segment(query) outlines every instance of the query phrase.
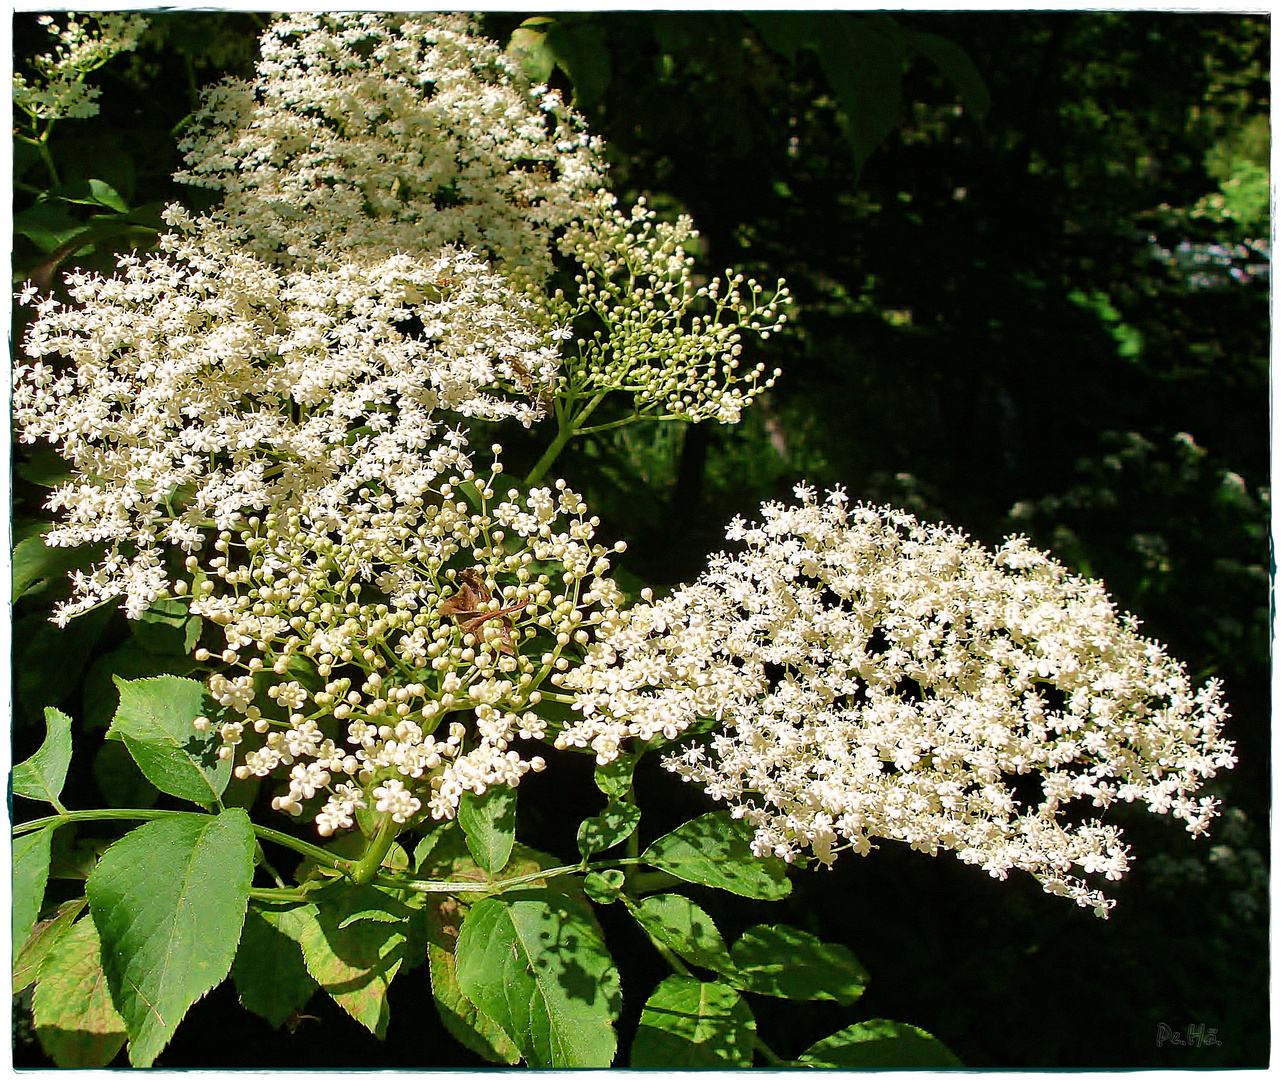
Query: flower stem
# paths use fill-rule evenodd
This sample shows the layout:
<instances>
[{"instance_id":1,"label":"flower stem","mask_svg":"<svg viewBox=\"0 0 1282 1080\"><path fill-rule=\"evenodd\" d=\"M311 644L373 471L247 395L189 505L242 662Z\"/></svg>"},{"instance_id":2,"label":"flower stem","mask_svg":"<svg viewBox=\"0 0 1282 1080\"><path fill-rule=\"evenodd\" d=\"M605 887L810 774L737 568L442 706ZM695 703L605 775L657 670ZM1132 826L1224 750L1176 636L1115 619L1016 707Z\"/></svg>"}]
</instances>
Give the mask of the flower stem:
<instances>
[{"instance_id":1,"label":"flower stem","mask_svg":"<svg viewBox=\"0 0 1282 1080\"><path fill-rule=\"evenodd\" d=\"M365 884L373 880L400 829L398 825L393 819L391 811L388 811L380 822L370 843L360 861L350 867L349 876L357 884Z\"/></svg>"}]
</instances>

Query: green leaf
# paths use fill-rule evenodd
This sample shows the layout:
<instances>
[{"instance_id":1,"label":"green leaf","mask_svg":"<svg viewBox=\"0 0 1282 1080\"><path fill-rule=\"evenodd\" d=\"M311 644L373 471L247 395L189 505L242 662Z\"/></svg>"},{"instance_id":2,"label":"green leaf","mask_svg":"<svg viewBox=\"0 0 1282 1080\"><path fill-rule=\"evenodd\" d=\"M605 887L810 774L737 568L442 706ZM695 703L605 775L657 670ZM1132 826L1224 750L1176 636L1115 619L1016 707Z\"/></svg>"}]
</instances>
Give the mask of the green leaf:
<instances>
[{"instance_id":1,"label":"green leaf","mask_svg":"<svg viewBox=\"0 0 1282 1080\"><path fill-rule=\"evenodd\" d=\"M24 479L38 486L52 488L72 479L71 465L52 446L38 446L31 448L24 448L28 460L16 463L13 471ZM42 522L39 530L42 534L53 527L52 522ZM67 551L84 549L49 549ZM94 550L102 550L93 545Z\"/></svg>"},{"instance_id":2,"label":"green leaf","mask_svg":"<svg viewBox=\"0 0 1282 1080\"><path fill-rule=\"evenodd\" d=\"M14 794L30 799L58 805L72 755L71 718L54 707L49 707L44 710L46 725L46 737L42 745L30 758L14 767L12 774L12 789Z\"/></svg>"},{"instance_id":3,"label":"green leaf","mask_svg":"<svg viewBox=\"0 0 1282 1080\"><path fill-rule=\"evenodd\" d=\"M230 972L242 1006L266 1019L274 1028L278 1028L308 1002L319 987L307 970L299 943L278 929L273 910L250 906L247 912L238 950Z\"/></svg>"},{"instance_id":4,"label":"green leaf","mask_svg":"<svg viewBox=\"0 0 1282 1080\"><path fill-rule=\"evenodd\" d=\"M132 681L164 674L185 675L198 669L199 665L189 657L163 656L148 652L131 636L114 650L99 657L90 667L85 677L83 715L85 729L107 728L119 706L119 695L113 676L118 676L121 680Z\"/></svg>"},{"instance_id":5,"label":"green leaf","mask_svg":"<svg viewBox=\"0 0 1282 1080\"><path fill-rule=\"evenodd\" d=\"M929 1069L964 1067L961 1061L939 1040L918 1028L895 1021L876 1019L850 1026L810 1047L798 1060L798 1064L841 1068L898 1069L916 1068Z\"/></svg>"},{"instance_id":6,"label":"green leaf","mask_svg":"<svg viewBox=\"0 0 1282 1080\"><path fill-rule=\"evenodd\" d=\"M467 912L455 950L457 979L461 991L508 1034L532 1068L606 1068L612 1063L617 1041L613 1025L621 1006L618 974L594 924L566 898L550 890L527 890L481 900Z\"/></svg>"},{"instance_id":7,"label":"green leaf","mask_svg":"<svg viewBox=\"0 0 1282 1080\"><path fill-rule=\"evenodd\" d=\"M168 599L156 601L131 624L134 639L147 652L163 656L187 655L195 648L204 623L201 617L189 614L188 605L184 600Z\"/></svg>"},{"instance_id":8,"label":"green leaf","mask_svg":"<svg viewBox=\"0 0 1282 1080\"><path fill-rule=\"evenodd\" d=\"M773 900L787 896L792 889L782 860L753 856L750 846L755 831L746 821L732 818L728 811L718 811L694 819L655 841L642 855L646 862L682 880L718 888L750 898Z\"/></svg>"},{"instance_id":9,"label":"green leaf","mask_svg":"<svg viewBox=\"0 0 1282 1080\"><path fill-rule=\"evenodd\" d=\"M154 806L159 797L159 792L143 775L127 748L122 743L114 741L104 741L94 759L93 772L94 778L107 806L120 808L145 809Z\"/></svg>"},{"instance_id":10,"label":"green leaf","mask_svg":"<svg viewBox=\"0 0 1282 1080\"><path fill-rule=\"evenodd\" d=\"M528 19L513 31L506 50L519 64L532 83L545 85L550 78L556 59L547 42L546 27L552 20L544 18Z\"/></svg>"},{"instance_id":11,"label":"green leaf","mask_svg":"<svg viewBox=\"0 0 1282 1080\"><path fill-rule=\"evenodd\" d=\"M207 807L215 804L229 782L232 762L217 757L221 741L213 722L207 732L197 732L191 722L200 715L214 717L219 709L200 682L168 675L134 681L114 679L121 701L106 737L122 739L145 777L161 791Z\"/></svg>"},{"instance_id":12,"label":"green leaf","mask_svg":"<svg viewBox=\"0 0 1282 1080\"><path fill-rule=\"evenodd\" d=\"M790 926L756 926L747 930L731 949L731 958L740 975L730 980L741 989L796 1000L834 1000L845 1006L853 1003L863 992L870 978L851 951L841 945L825 943L805 932Z\"/></svg>"},{"instance_id":13,"label":"green leaf","mask_svg":"<svg viewBox=\"0 0 1282 1080\"><path fill-rule=\"evenodd\" d=\"M842 125L851 149L857 171L895 127L899 117L904 49L902 34L893 20L882 21L836 12L826 14L826 33L815 43L820 65L845 114Z\"/></svg>"},{"instance_id":14,"label":"green leaf","mask_svg":"<svg viewBox=\"0 0 1282 1080\"><path fill-rule=\"evenodd\" d=\"M115 612L108 603L73 619L63 630L47 622L32 635L14 664L19 702L29 715L38 716L46 706L58 705L65 700L77 683L91 652L107 628Z\"/></svg>"},{"instance_id":15,"label":"green leaf","mask_svg":"<svg viewBox=\"0 0 1282 1080\"><path fill-rule=\"evenodd\" d=\"M797 54L802 48L814 48L813 43L822 36L816 25L816 21L823 16L804 12L748 11L741 14L756 29L767 46L782 55L791 62L795 62Z\"/></svg>"},{"instance_id":16,"label":"green leaf","mask_svg":"<svg viewBox=\"0 0 1282 1080\"><path fill-rule=\"evenodd\" d=\"M429 968L432 988L438 1012L446 1029L466 1047L487 1060L499 1064L516 1065L521 1059L520 1051L497 1024L479 1010L464 995L458 986L454 953L432 942L428 947Z\"/></svg>"},{"instance_id":17,"label":"green leaf","mask_svg":"<svg viewBox=\"0 0 1282 1080\"><path fill-rule=\"evenodd\" d=\"M308 973L345 1011L380 1039L384 1037L390 1016L387 1000L387 988L405 960L413 909L373 887L340 885L324 891L318 904L306 904L279 912L277 927L300 944Z\"/></svg>"},{"instance_id":18,"label":"green leaf","mask_svg":"<svg viewBox=\"0 0 1282 1080\"><path fill-rule=\"evenodd\" d=\"M45 197L59 199L68 203L103 206L123 214L129 213L129 207L113 187L100 179L89 179L51 189Z\"/></svg>"},{"instance_id":19,"label":"green leaf","mask_svg":"<svg viewBox=\"0 0 1282 1080\"><path fill-rule=\"evenodd\" d=\"M596 903L608 905L618 900L626 878L621 870L612 869L601 872L588 872L583 879L583 888L586 895Z\"/></svg>"},{"instance_id":20,"label":"green leaf","mask_svg":"<svg viewBox=\"0 0 1282 1080\"><path fill-rule=\"evenodd\" d=\"M603 852L623 842L635 831L640 821L641 812L639 807L632 803L610 802L601 813L582 822L579 827L577 840L579 850L585 860L598 853Z\"/></svg>"},{"instance_id":21,"label":"green leaf","mask_svg":"<svg viewBox=\"0 0 1282 1080\"><path fill-rule=\"evenodd\" d=\"M735 976L736 970L720 932L710 917L692 901L678 894L668 893L647 897L639 903L628 903L629 910L640 925L653 939L692 963L726 975Z\"/></svg>"},{"instance_id":22,"label":"green leaf","mask_svg":"<svg viewBox=\"0 0 1282 1080\"><path fill-rule=\"evenodd\" d=\"M609 84L611 76L611 63L602 26L590 23L568 25L563 21L555 21L549 24L546 35L547 47L574 84L574 105L581 110L595 103L604 93Z\"/></svg>"},{"instance_id":23,"label":"green leaf","mask_svg":"<svg viewBox=\"0 0 1282 1080\"><path fill-rule=\"evenodd\" d=\"M905 37L910 47L932 62L938 69L956 88L966 109L982 124L991 106L991 96L980 72L967 53L958 45L949 39L937 35L909 29L905 31Z\"/></svg>"},{"instance_id":24,"label":"green leaf","mask_svg":"<svg viewBox=\"0 0 1282 1080\"><path fill-rule=\"evenodd\" d=\"M49 875L52 838L55 826L48 826L12 839L12 939L13 944L26 941L39 915Z\"/></svg>"},{"instance_id":25,"label":"green leaf","mask_svg":"<svg viewBox=\"0 0 1282 1080\"><path fill-rule=\"evenodd\" d=\"M126 1041L126 1023L114 1007L102 965L99 938L93 920L86 917L70 927L42 963L32 1003L37 1035L44 1050L60 1068L102 1068L110 1064Z\"/></svg>"},{"instance_id":26,"label":"green leaf","mask_svg":"<svg viewBox=\"0 0 1282 1080\"><path fill-rule=\"evenodd\" d=\"M246 812L234 808L215 816L184 814L147 823L130 832L107 849L85 885L93 918L103 943L103 964L115 1003L124 1019L130 1038L129 1057L134 1066L151 1066L191 1004L224 979L232 965L244 920L253 867L254 835Z\"/></svg>"},{"instance_id":27,"label":"green leaf","mask_svg":"<svg viewBox=\"0 0 1282 1080\"><path fill-rule=\"evenodd\" d=\"M89 232L86 226L71 215L65 207L50 203L40 203L14 215L13 230L16 234L25 236L45 253L51 252L79 235Z\"/></svg>"},{"instance_id":28,"label":"green leaf","mask_svg":"<svg viewBox=\"0 0 1282 1080\"><path fill-rule=\"evenodd\" d=\"M31 536L16 544L12 552L12 599L14 603L40 582L64 577L75 569L86 570L103 551L96 545L69 547L51 547L44 544L43 535L51 525L41 528L41 535Z\"/></svg>"},{"instance_id":29,"label":"green leaf","mask_svg":"<svg viewBox=\"0 0 1282 1080\"><path fill-rule=\"evenodd\" d=\"M44 961L71 927L73 922L84 908L87 902L82 896L61 905L53 917L36 923L24 944L13 960L13 976L12 993L18 993L34 982Z\"/></svg>"},{"instance_id":30,"label":"green leaf","mask_svg":"<svg viewBox=\"0 0 1282 1080\"><path fill-rule=\"evenodd\" d=\"M594 772L594 779L597 787L611 800L621 800L632 788L634 769L639 757L624 753L606 765L597 765Z\"/></svg>"},{"instance_id":31,"label":"green leaf","mask_svg":"<svg viewBox=\"0 0 1282 1080\"><path fill-rule=\"evenodd\" d=\"M463 793L458 810L458 821L465 834L468 848L478 864L492 874L501 870L507 862L514 844L517 797L517 789L499 783L488 788L483 796L478 797L470 792Z\"/></svg>"},{"instance_id":32,"label":"green leaf","mask_svg":"<svg viewBox=\"0 0 1282 1080\"><path fill-rule=\"evenodd\" d=\"M735 990L716 982L705 983L691 977L675 975L664 980L646 1002L632 1048L630 1066L634 1068L697 1069L719 1069L751 1066L755 1024L751 1011Z\"/></svg>"}]
</instances>

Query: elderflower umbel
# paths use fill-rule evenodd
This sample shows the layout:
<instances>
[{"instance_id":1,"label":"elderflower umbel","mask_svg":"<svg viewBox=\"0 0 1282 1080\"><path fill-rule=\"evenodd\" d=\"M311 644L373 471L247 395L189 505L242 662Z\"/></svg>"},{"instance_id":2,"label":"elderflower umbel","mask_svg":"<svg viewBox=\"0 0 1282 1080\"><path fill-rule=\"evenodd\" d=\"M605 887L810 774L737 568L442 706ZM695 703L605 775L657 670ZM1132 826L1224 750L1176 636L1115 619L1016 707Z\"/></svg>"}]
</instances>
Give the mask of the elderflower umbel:
<instances>
[{"instance_id":1,"label":"elderflower umbel","mask_svg":"<svg viewBox=\"0 0 1282 1080\"><path fill-rule=\"evenodd\" d=\"M715 718L710 745L693 744L664 762L756 826L755 852L792 860L808 849L823 864L847 848L866 853L875 838L901 840L932 854L943 848L1003 879L1011 870L1027 870L1051 893L1070 897L1104 916L1114 902L1086 884L1085 875L1121 878L1129 859L1118 829L1091 817L1092 809L1135 800L1185 821L1190 832L1201 833L1217 810L1214 798L1194 796L1205 780L1235 762L1232 745L1219 737L1225 713L1216 681L1194 690L1183 667L1138 633L1135 618L1118 614L1101 584L1076 577L1017 537L991 553L952 529L920 523L906 512L856 505L835 491L822 503L803 485L799 505L766 504L760 524L733 523L727 534L745 550L716 556L697 584L609 619L580 667L562 681L578 691L582 722L561 736L612 746L625 737L671 736L701 718Z\"/></svg>"},{"instance_id":2,"label":"elderflower umbel","mask_svg":"<svg viewBox=\"0 0 1282 1080\"><path fill-rule=\"evenodd\" d=\"M308 808L322 836L350 826L356 809L372 805L403 822L424 806L434 818L453 817L464 790L480 794L494 784L516 786L527 772L543 769L541 757L523 758L511 744L548 737L550 722L537 713L547 676L568 669L590 640L590 630L621 601L606 547L591 542L597 521L565 483L496 499L499 462L487 480L466 470L406 506L365 489L340 513L318 519L293 508L252 518L217 539L218 556L203 566L192 556L188 568L198 577L189 609L221 626L227 647L208 685L215 700L245 717L223 726L223 755L237 757L236 775L265 777L288 768L288 789L272 806L297 816L314 797L326 800Z\"/></svg>"},{"instance_id":3,"label":"elderflower umbel","mask_svg":"<svg viewBox=\"0 0 1282 1080\"><path fill-rule=\"evenodd\" d=\"M188 167L176 179L221 190L225 200L212 216L234 230L248 249L277 261L315 260L361 248L384 252L434 250L453 243L488 255L505 274L539 282L550 272L551 231L578 215L601 183L600 144L586 133L582 119L545 87L531 86L516 62L479 34L474 17L456 14L353 13L297 14L280 17L264 32L256 78L250 81L229 80L212 90L182 145Z\"/></svg>"},{"instance_id":4,"label":"elderflower umbel","mask_svg":"<svg viewBox=\"0 0 1282 1080\"><path fill-rule=\"evenodd\" d=\"M35 120L49 121L65 118L87 118L98 115L100 90L85 84L84 77L121 52L134 50L149 24L142 15L104 14L71 15L61 29L50 15L41 16L39 21L58 42L53 51L35 57L32 63L41 78L41 82L33 83L17 72L13 77L13 102Z\"/></svg>"},{"instance_id":5,"label":"elderflower umbel","mask_svg":"<svg viewBox=\"0 0 1282 1080\"><path fill-rule=\"evenodd\" d=\"M557 352L530 318L531 307L473 256L448 249L428 259L395 254L289 271L237 250L224 234L176 231L164 239L168 252L143 259L126 255L112 278L80 273L69 276L72 306L43 301L23 345L32 362L15 370L13 414L23 442L51 442L74 467L74 479L55 488L48 504L64 518L45 538L51 547L106 542L108 556L92 573L75 576L75 597L58 612L62 620L111 597L124 595L126 610L135 617L169 586L164 547L196 550L208 529L233 529L245 514L297 506L311 513L340 510L360 485L375 481L402 505L414 501L441 474L463 463L463 436L442 427L442 414L530 422L539 415L557 369Z\"/></svg>"},{"instance_id":6,"label":"elderflower umbel","mask_svg":"<svg viewBox=\"0 0 1282 1080\"><path fill-rule=\"evenodd\" d=\"M765 339L784 325L789 294L781 280L769 300L758 283L728 271L725 280L696 287L685 245L698 235L687 215L672 223L660 222L641 199L627 215L620 211L612 194L599 193L593 212L570 225L558 246L578 263L573 297L559 290L547 303L552 320L559 325L602 326L605 332L589 332L566 350L563 385L569 394L589 398L602 391L623 390L631 393L635 413L664 415L696 422L709 417L726 424L738 422L743 408L774 384L780 370L767 374L763 363L741 371L742 334L746 329Z\"/></svg>"}]
</instances>

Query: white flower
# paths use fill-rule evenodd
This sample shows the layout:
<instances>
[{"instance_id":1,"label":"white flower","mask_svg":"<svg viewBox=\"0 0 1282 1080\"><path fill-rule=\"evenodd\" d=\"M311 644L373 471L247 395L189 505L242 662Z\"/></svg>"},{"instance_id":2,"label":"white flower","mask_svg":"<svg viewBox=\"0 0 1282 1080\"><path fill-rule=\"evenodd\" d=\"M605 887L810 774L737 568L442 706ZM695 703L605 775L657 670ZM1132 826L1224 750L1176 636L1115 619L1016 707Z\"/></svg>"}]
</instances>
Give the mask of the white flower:
<instances>
[{"instance_id":1,"label":"white flower","mask_svg":"<svg viewBox=\"0 0 1282 1080\"><path fill-rule=\"evenodd\" d=\"M705 786L756 828L755 850L792 860L807 850L826 864L844 847L866 853L873 838L896 839L928 852L945 849L1001 878L1013 869L1030 872L1047 889L1105 914L1112 903L1073 871L1119 878L1128 860L1118 832L1078 808L1107 806L1120 795L1183 819L1192 833L1202 832L1215 812L1215 800L1187 798L1219 769L1233 767L1233 747L1219 736L1226 713L1214 681L1194 693L1184 669L1116 610L1100 584L1078 578L1018 537L991 553L952 529L920 523L905 512L848 504L838 491L822 503L804 486L795 505L766 504L760 524L731 526L746 550L714 557L700 581L659 603L644 604L603 624L583 666L566 674L561 684L577 691L582 721L563 730L559 742L597 747L609 759L623 738L671 737L701 718L715 718L710 746L692 746L667 758L666 767ZM1014 779L1031 776L1040 795Z\"/></svg>"},{"instance_id":2,"label":"white flower","mask_svg":"<svg viewBox=\"0 0 1282 1080\"><path fill-rule=\"evenodd\" d=\"M149 24L147 19L137 14L79 14L70 16L62 29L50 17L41 21L58 42L53 51L37 56L32 62L41 79L34 84L16 72L13 77L13 103L37 120L49 121L61 118L87 118L97 115L99 90L84 83L85 75L95 70L122 51L133 51Z\"/></svg>"}]
</instances>

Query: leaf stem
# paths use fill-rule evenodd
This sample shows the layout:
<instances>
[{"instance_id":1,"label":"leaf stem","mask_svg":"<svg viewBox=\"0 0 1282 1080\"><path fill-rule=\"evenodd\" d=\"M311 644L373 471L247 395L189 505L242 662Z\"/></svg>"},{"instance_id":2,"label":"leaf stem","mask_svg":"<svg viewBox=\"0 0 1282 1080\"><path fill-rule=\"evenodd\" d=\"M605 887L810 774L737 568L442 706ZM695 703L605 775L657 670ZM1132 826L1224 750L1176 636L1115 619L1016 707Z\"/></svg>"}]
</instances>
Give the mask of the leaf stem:
<instances>
[{"instance_id":1,"label":"leaf stem","mask_svg":"<svg viewBox=\"0 0 1282 1080\"><path fill-rule=\"evenodd\" d=\"M762 1040L760 1036L754 1034L753 1043L754 1050L767 1060L771 1065L782 1067L788 1067L795 1064L781 1057L776 1053Z\"/></svg>"},{"instance_id":2,"label":"leaf stem","mask_svg":"<svg viewBox=\"0 0 1282 1080\"><path fill-rule=\"evenodd\" d=\"M626 858L592 863L586 867L581 864L567 865L491 882L459 881L408 878L380 875L375 880L377 884L405 889L411 891L429 893L452 893L479 892L496 895L514 888L551 878L593 870L626 867L642 861Z\"/></svg>"}]
</instances>

